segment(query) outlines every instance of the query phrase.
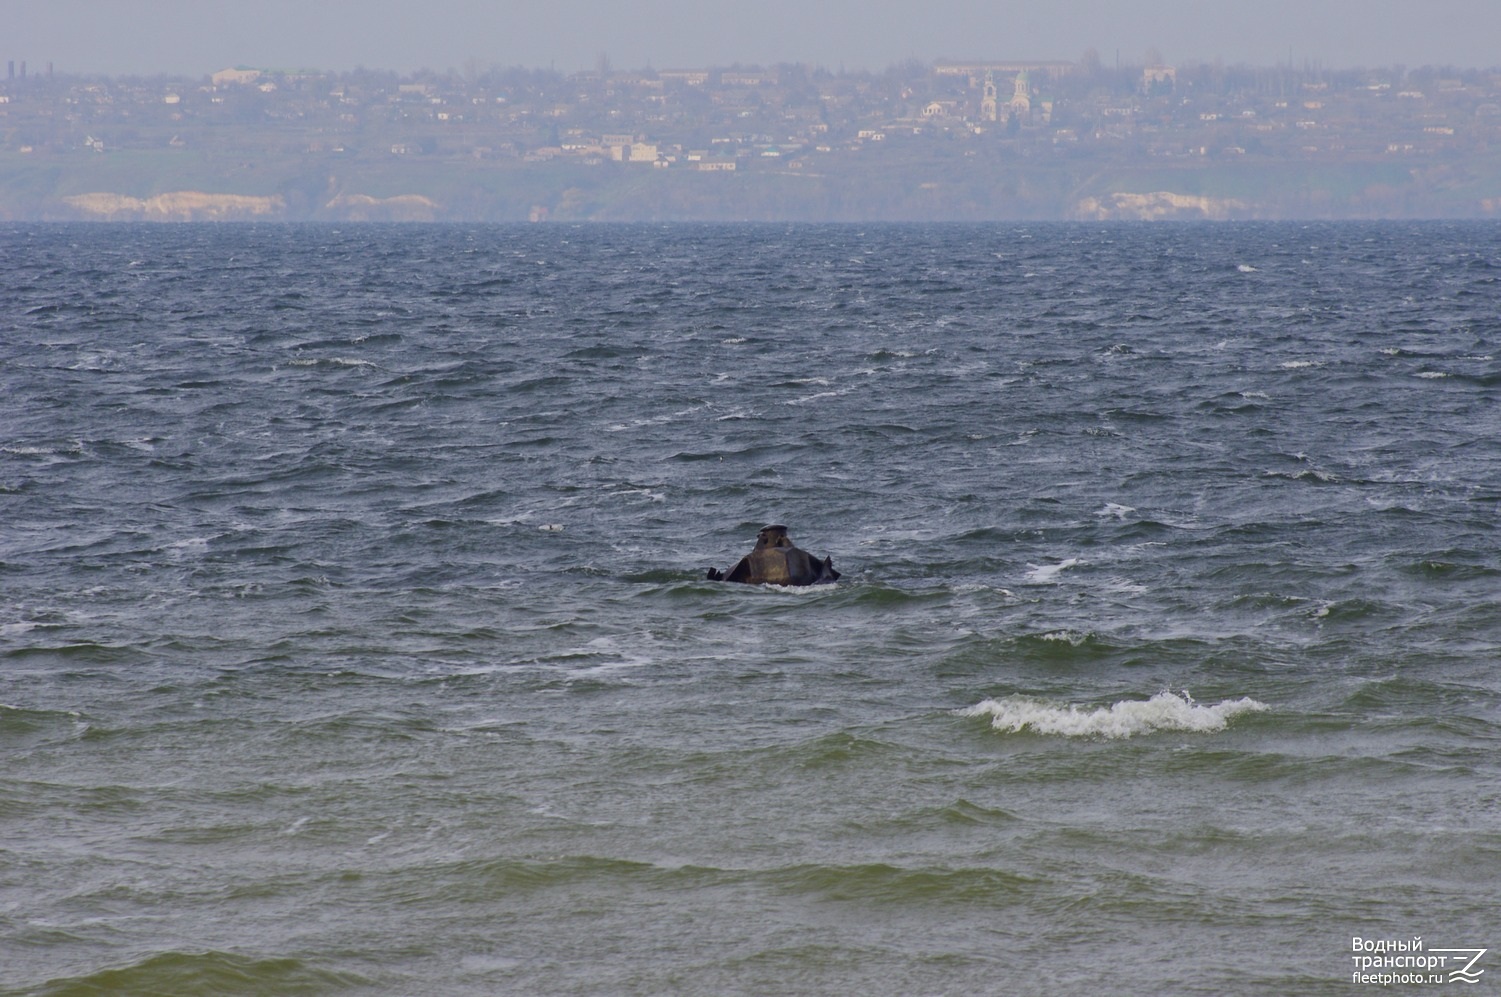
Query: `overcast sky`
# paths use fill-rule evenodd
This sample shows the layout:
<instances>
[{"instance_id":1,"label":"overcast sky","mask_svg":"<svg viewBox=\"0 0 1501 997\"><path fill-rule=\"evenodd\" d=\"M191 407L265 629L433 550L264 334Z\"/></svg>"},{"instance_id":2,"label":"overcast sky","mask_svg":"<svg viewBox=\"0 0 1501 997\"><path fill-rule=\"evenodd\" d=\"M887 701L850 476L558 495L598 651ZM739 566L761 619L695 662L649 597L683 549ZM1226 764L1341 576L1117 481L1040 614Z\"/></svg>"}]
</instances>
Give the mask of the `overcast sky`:
<instances>
[{"instance_id":1,"label":"overcast sky","mask_svg":"<svg viewBox=\"0 0 1501 997\"><path fill-rule=\"evenodd\" d=\"M71 73L203 75L235 64L267 68L458 70L518 65L572 71L595 67L603 56L615 69L655 69L800 62L822 67L878 70L907 59L1077 60L1090 48L1105 62L1139 63L1154 49L1169 63L1222 60L1260 65L1315 62L1327 67L1451 65L1474 68L1501 67L1501 0L8 0L0 8L0 59L28 63L28 71Z\"/></svg>"}]
</instances>

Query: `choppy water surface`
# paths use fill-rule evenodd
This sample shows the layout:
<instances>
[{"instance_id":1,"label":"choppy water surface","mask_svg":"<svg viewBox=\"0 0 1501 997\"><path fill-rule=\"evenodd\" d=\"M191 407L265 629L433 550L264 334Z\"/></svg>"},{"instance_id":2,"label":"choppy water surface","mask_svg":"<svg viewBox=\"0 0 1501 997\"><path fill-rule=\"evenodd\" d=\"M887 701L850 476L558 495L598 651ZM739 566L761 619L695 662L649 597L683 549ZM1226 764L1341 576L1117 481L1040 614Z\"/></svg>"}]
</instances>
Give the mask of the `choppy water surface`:
<instances>
[{"instance_id":1,"label":"choppy water surface","mask_svg":"<svg viewBox=\"0 0 1501 997\"><path fill-rule=\"evenodd\" d=\"M1492 225L1241 225L1208 227L9 227L0 231L0 984L4 993L1324 993L1351 986L1353 936L1501 950L1501 555L1501 231ZM783 591L703 581L706 567L732 565L769 521L845 573L839 585Z\"/></svg>"}]
</instances>

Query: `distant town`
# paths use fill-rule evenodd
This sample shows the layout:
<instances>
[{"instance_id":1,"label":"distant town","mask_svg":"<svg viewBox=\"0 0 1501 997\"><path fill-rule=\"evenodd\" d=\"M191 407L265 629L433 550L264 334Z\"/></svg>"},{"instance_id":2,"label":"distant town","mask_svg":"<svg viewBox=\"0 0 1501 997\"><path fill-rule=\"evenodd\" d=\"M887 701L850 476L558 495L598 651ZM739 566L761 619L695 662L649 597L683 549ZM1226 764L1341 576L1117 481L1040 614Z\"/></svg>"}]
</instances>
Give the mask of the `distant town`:
<instances>
[{"instance_id":1,"label":"distant town","mask_svg":"<svg viewBox=\"0 0 1501 997\"><path fill-rule=\"evenodd\" d=\"M604 63L579 74L517 68L401 75L372 69L338 73L237 66L191 78L70 76L10 59L0 83L0 219L132 221L848 221L1493 218L1501 213L1501 71L1441 67L1328 70L1316 65L1108 64L1092 51L1076 62L909 62L878 72L835 72L802 64L623 71Z\"/></svg>"}]
</instances>

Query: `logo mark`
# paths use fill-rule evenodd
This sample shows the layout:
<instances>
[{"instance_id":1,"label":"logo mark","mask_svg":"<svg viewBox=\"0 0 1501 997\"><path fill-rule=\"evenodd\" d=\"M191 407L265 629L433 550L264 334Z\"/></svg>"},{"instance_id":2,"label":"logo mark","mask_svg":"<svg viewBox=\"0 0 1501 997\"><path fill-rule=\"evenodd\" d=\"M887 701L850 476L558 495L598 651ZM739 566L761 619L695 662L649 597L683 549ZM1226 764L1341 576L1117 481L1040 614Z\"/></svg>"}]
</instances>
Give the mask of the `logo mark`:
<instances>
[{"instance_id":1,"label":"logo mark","mask_svg":"<svg viewBox=\"0 0 1501 997\"><path fill-rule=\"evenodd\" d=\"M1474 970L1473 967L1488 950L1487 948L1445 948L1443 949L1427 949L1431 953L1453 953L1458 957L1464 955L1471 955L1461 968L1450 971L1448 982L1478 983L1480 977L1486 970Z\"/></svg>"}]
</instances>

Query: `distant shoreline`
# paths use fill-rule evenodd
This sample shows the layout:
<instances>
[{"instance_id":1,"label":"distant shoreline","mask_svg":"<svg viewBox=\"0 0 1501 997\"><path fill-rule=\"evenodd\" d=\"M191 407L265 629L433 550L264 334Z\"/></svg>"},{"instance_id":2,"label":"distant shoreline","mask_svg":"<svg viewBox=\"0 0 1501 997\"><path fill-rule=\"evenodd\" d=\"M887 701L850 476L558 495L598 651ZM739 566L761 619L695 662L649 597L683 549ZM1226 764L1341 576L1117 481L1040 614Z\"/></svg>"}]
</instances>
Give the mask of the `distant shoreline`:
<instances>
[{"instance_id":1,"label":"distant shoreline","mask_svg":"<svg viewBox=\"0 0 1501 997\"><path fill-rule=\"evenodd\" d=\"M0 219L46 221L848 221L1487 219L1501 216L1501 71L1440 68L1333 71L1317 66L1136 65L1111 68L1086 61L904 64L880 73L831 73L801 65L568 74L518 68L474 74L290 73L238 67L195 78L10 77L0 87Z\"/></svg>"}]
</instances>

